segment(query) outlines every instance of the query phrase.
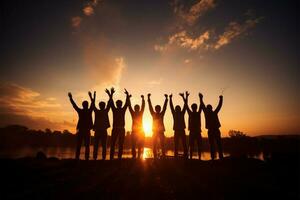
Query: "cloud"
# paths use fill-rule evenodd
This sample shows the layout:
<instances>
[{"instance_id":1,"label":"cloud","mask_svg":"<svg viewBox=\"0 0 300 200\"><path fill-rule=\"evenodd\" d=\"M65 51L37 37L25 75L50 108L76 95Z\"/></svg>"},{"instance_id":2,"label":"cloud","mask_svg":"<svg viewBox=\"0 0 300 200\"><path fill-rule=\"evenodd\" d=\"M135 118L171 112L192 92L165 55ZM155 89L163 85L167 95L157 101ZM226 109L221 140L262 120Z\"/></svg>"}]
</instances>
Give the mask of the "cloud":
<instances>
[{"instance_id":1,"label":"cloud","mask_svg":"<svg viewBox=\"0 0 300 200\"><path fill-rule=\"evenodd\" d=\"M188 31L181 31L169 36L168 43L164 45L157 45L159 44L154 45L154 50L161 52L166 51L172 45L176 45L183 48L190 50L196 50L203 49L207 49L208 47L207 41L210 39L210 31L206 31L198 36L194 38L190 36L187 32Z\"/></svg>"},{"instance_id":2,"label":"cloud","mask_svg":"<svg viewBox=\"0 0 300 200\"><path fill-rule=\"evenodd\" d=\"M189 9L185 9L185 8L184 4L177 0L178 1L175 1L173 5L174 13L176 14L183 19L184 19L185 23L191 26L192 24L193 26L200 16L204 15L207 11L212 9L216 6L215 1L216 0L200 0L196 3L192 5Z\"/></svg>"},{"instance_id":3,"label":"cloud","mask_svg":"<svg viewBox=\"0 0 300 200\"><path fill-rule=\"evenodd\" d=\"M191 63L191 60L190 59L186 59L185 58L184 63L187 64Z\"/></svg>"},{"instance_id":4,"label":"cloud","mask_svg":"<svg viewBox=\"0 0 300 200\"><path fill-rule=\"evenodd\" d=\"M80 28L82 22L82 18L78 16L74 17L72 17L71 20L71 24L73 28L78 29Z\"/></svg>"},{"instance_id":5,"label":"cloud","mask_svg":"<svg viewBox=\"0 0 300 200\"><path fill-rule=\"evenodd\" d=\"M83 45L84 53L84 62L88 72L88 76L89 76L91 80L94 80L95 87L100 86L104 87L111 86L118 86L120 82L122 75L123 70L126 68L125 58L121 55L117 54L109 41L101 36L97 39L91 38L85 40Z\"/></svg>"},{"instance_id":6,"label":"cloud","mask_svg":"<svg viewBox=\"0 0 300 200\"><path fill-rule=\"evenodd\" d=\"M240 36L247 33L249 30L250 29L254 28L260 21L263 18L258 18L254 19L250 19L246 20L243 24L240 24L236 22L230 22L228 26L225 29L224 33L220 34L217 41L216 42L213 46L213 48L217 50L224 46L229 44L231 41Z\"/></svg>"},{"instance_id":7,"label":"cloud","mask_svg":"<svg viewBox=\"0 0 300 200\"><path fill-rule=\"evenodd\" d=\"M95 14L95 9L99 2L99 0L90 0L88 1L87 1L83 7L82 11L84 16L90 17L91 16ZM81 27L83 19L84 18L79 16L75 16L71 18L71 26L76 29L79 29Z\"/></svg>"},{"instance_id":8,"label":"cloud","mask_svg":"<svg viewBox=\"0 0 300 200\"><path fill-rule=\"evenodd\" d=\"M83 8L83 13L87 16L92 16L94 13L94 8L90 5L88 5Z\"/></svg>"},{"instance_id":9,"label":"cloud","mask_svg":"<svg viewBox=\"0 0 300 200\"><path fill-rule=\"evenodd\" d=\"M31 128L38 128L36 129L46 128L63 129L67 127L64 124L64 117L68 114L61 111L62 108L60 104L56 102L56 100L52 98L49 99L41 97L40 93L36 92L29 88L23 87L13 83L0 83L0 125L4 126L10 124L20 124L25 125ZM61 119L56 120L57 116L61 116Z\"/></svg>"}]
</instances>

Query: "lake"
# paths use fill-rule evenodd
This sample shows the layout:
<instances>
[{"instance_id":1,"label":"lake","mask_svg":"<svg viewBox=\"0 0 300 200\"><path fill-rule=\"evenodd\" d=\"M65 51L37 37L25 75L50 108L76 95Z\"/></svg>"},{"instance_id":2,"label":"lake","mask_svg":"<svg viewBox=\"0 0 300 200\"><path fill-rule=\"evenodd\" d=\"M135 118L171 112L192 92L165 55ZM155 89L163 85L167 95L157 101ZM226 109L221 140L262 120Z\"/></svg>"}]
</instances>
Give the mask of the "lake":
<instances>
[{"instance_id":1,"label":"lake","mask_svg":"<svg viewBox=\"0 0 300 200\"><path fill-rule=\"evenodd\" d=\"M48 157L56 157L60 159L70 159L75 157L75 149L70 147L21 147L16 149L2 150L0 152L0 158L14 158L31 157L35 157L37 152L41 151L45 153ZM143 159L149 158L153 158L153 153L151 148L144 147ZM130 149L124 149L123 154L123 158L130 158L132 157ZM204 160L210 160L210 153L206 151L207 152L202 152L201 159ZM174 151L170 150L167 150L166 153L167 156L174 156ZM263 160L263 156L262 153L253 157L258 159ZM81 148L81 150L80 159L84 159L84 148ZM101 159L102 152L101 151L101 147L98 152L98 159ZM93 147L92 145L90 148L90 159L92 159ZM193 156L194 160L198 158L196 151ZM109 147L107 150L107 155L106 159L109 159ZM224 152L224 156L229 156L229 154ZM115 158L117 158L117 149L115 153ZM178 152L181 156L184 152Z\"/></svg>"}]
</instances>

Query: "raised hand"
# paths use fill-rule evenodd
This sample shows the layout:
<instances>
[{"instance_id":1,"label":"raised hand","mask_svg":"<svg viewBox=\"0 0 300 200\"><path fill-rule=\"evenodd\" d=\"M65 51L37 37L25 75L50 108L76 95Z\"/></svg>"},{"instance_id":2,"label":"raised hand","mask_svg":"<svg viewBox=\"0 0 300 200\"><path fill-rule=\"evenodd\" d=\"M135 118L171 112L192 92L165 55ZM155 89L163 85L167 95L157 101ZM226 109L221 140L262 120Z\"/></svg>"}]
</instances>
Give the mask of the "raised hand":
<instances>
[{"instance_id":1,"label":"raised hand","mask_svg":"<svg viewBox=\"0 0 300 200\"><path fill-rule=\"evenodd\" d=\"M220 99L223 98L223 95L220 95L219 97Z\"/></svg>"},{"instance_id":2,"label":"raised hand","mask_svg":"<svg viewBox=\"0 0 300 200\"><path fill-rule=\"evenodd\" d=\"M187 91L185 92L186 96L187 97L191 94Z\"/></svg>"},{"instance_id":3,"label":"raised hand","mask_svg":"<svg viewBox=\"0 0 300 200\"><path fill-rule=\"evenodd\" d=\"M151 95L151 94L149 92L147 95L149 99Z\"/></svg>"},{"instance_id":4,"label":"raised hand","mask_svg":"<svg viewBox=\"0 0 300 200\"><path fill-rule=\"evenodd\" d=\"M173 95L171 94L170 93L169 98L172 98Z\"/></svg>"},{"instance_id":5,"label":"raised hand","mask_svg":"<svg viewBox=\"0 0 300 200\"><path fill-rule=\"evenodd\" d=\"M203 98L203 94L201 93L199 93L199 98L202 99Z\"/></svg>"},{"instance_id":6,"label":"raised hand","mask_svg":"<svg viewBox=\"0 0 300 200\"><path fill-rule=\"evenodd\" d=\"M92 94L89 90L88 94L90 98L92 98Z\"/></svg>"},{"instance_id":7,"label":"raised hand","mask_svg":"<svg viewBox=\"0 0 300 200\"><path fill-rule=\"evenodd\" d=\"M95 100L96 95L96 91L95 90L93 95Z\"/></svg>"},{"instance_id":8,"label":"raised hand","mask_svg":"<svg viewBox=\"0 0 300 200\"><path fill-rule=\"evenodd\" d=\"M115 92L115 90L112 86L111 90L111 94L112 96Z\"/></svg>"},{"instance_id":9,"label":"raised hand","mask_svg":"<svg viewBox=\"0 0 300 200\"><path fill-rule=\"evenodd\" d=\"M141 95L141 98L144 99L144 95Z\"/></svg>"},{"instance_id":10,"label":"raised hand","mask_svg":"<svg viewBox=\"0 0 300 200\"><path fill-rule=\"evenodd\" d=\"M105 91L110 97L110 91L107 89L105 89Z\"/></svg>"},{"instance_id":11,"label":"raised hand","mask_svg":"<svg viewBox=\"0 0 300 200\"><path fill-rule=\"evenodd\" d=\"M68 92L69 99L70 98L72 98L72 96L71 92Z\"/></svg>"},{"instance_id":12,"label":"raised hand","mask_svg":"<svg viewBox=\"0 0 300 200\"><path fill-rule=\"evenodd\" d=\"M164 95L167 100L168 96L167 93L166 95L165 93Z\"/></svg>"},{"instance_id":13,"label":"raised hand","mask_svg":"<svg viewBox=\"0 0 300 200\"><path fill-rule=\"evenodd\" d=\"M184 97L184 93L179 93L179 94L183 99Z\"/></svg>"}]
</instances>

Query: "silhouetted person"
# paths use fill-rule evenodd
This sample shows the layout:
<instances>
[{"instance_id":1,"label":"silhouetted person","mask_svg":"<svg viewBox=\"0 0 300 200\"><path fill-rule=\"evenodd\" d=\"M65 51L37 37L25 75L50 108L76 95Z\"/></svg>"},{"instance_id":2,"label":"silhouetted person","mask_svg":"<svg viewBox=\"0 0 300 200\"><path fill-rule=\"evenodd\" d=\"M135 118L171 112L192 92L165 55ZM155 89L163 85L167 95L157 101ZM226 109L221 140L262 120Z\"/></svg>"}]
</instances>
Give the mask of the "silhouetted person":
<instances>
[{"instance_id":1,"label":"silhouetted person","mask_svg":"<svg viewBox=\"0 0 300 200\"><path fill-rule=\"evenodd\" d=\"M109 100L106 107L106 105L105 102L101 101L100 103L99 101L99 109L95 108L97 107L94 108L95 116L94 129L95 133L94 138L94 148L93 157L96 161L98 154L98 146L100 141L101 141L102 149L102 159L105 160L106 158L106 147L107 135L107 130L110 126L110 124L108 114L111 105L110 101L112 101L112 94L110 94L109 90L106 89L105 91L109 96Z\"/></svg>"},{"instance_id":2,"label":"silhouetted person","mask_svg":"<svg viewBox=\"0 0 300 200\"><path fill-rule=\"evenodd\" d=\"M133 110L131 105L131 101L130 100L129 106L129 110L131 114L132 118L132 129L131 138L132 150L132 154L133 158L136 158L136 146L137 144L138 152L138 158L140 158L143 153L144 144L145 134L144 136L143 125L143 115L145 107L145 102L144 97L145 96L141 95L142 100L141 109L139 105L135 105Z\"/></svg>"},{"instance_id":3,"label":"silhouetted person","mask_svg":"<svg viewBox=\"0 0 300 200\"><path fill-rule=\"evenodd\" d=\"M115 150L115 145L117 138L118 140L118 158L121 159L122 157L123 151L123 147L125 135L125 113L127 108L129 104L129 100L130 96L126 89L125 88L126 100L125 104L122 108L122 102L121 100L117 100L116 103L116 108L112 99L110 102L112 111L113 111L113 126L111 139L110 158L111 159L113 159ZM114 90L112 87L111 91L111 95L113 96Z\"/></svg>"},{"instance_id":4,"label":"silhouetted person","mask_svg":"<svg viewBox=\"0 0 300 200\"><path fill-rule=\"evenodd\" d=\"M191 110L188 105L188 98L189 94L190 93L186 92L186 98L184 98L183 94L182 96L185 103L185 108L186 106L189 117L188 121L189 137L189 144L190 154L190 158L191 160L193 155L194 149L194 145L196 141L197 144L198 154L198 158L201 159L202 144L201 127L201 112L203 108L203 104L200 103L199 109L197 109L197 104L195 103L191 104Z\"/></svg>"},{"instance_id":5,"label":"silhouetted person","mask_svg":"<svg viewBox=\"0 0 300 200\"><path fill-rule=\"evenodd\" d=\"M164 159L165 155L165 150L164 143L165 137L164 135L165 129L163 120L167 106L168 99L168 95L166 93L165 95L165 99L162 111L161 110L161 106L157 105L155 106L155 110L154 112L150 97L151 95L152 94L148 94L148 99L149 109L153 119L153 124L152 128L153 134L152 141L153 139L153 152L154 158L157 158L157 141L159 138L162 151L162 156Z\"/></svg>"},{"instance_id":6,"label":"silhouetted person","mask_svg":"<svg viewBox=\"0 0 300 200\"><path fill-rule=\"evenodd\" d=\"M216 143L218 148L219 158L222 159L223 157L223 153L221 141L221 133L219 129L221 126L218 116L218 112L219 112L222 106L223 100L223 95L219 96L219 103L216 109L214 111L211 105L209 103L205 108L205 105L203 101L203 96L201 93L199 94L202 105L203 103L203 108L205 116L206 125L206 129L208 129L208 136L210 147L211 155L211 159L214 160L215 156L215 141Z\"/></svg>"},{"instance_id":7,"label":"silhouetted person","mask_svg":"<svg viewBox=\"0 0 300 200\"><path fill-rule=\"evenodd\" d=\"M81 109L77 106L72 97L72 93L68 93L69 98L71 103L76 111L77 111L79 119L78 118L77 129L77 136L76 155L76 159L79 159L80 155L80 151L82 143L83 140L85 144L85 159L88 160L90 151L89 147L90 143L90 130L93 128L92 113L94 109L95 105L95 91L94 94L94 99L92 96L91 92L89 92L89 96L91 100L91 105L89 109L88 101L83 101L82 103L83 109Z\"/></svg>"},{"instance_id":8,"label":"silhouetted person","mask_svg":"<svg viewBox=\"0 0 300 200\"><path fill-rule=\"evenodd\" d=\"M184 150L184 157L187 158L188 156L187 146L186 141L185 129L186 127L184 117L186 111L186 107L185 105L181 111L181 107L178 105L174 108L172 99L172 95L173 94L169 95L170 101L170 106L173 118L173 122L174 138L174 142L175 146L174 153L175 158L178 158L178 149L179 141L180 139ZM179 95L183 97L183 93L182 93Z\"/></svg>"}]
</instances>

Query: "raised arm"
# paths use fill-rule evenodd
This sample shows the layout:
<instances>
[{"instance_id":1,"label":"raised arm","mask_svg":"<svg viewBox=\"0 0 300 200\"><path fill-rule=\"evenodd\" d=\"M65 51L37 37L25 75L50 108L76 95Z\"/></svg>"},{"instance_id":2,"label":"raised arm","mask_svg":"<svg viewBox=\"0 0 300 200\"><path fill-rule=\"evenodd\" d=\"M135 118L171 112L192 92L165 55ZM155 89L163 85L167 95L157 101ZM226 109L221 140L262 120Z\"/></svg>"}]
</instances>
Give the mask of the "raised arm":
<instances>
[{"instance_id":1,"label":"raised arm","mask_svg":"<svg viewBox=\"0 0 300 200\"><path fill-rule=\"evenodd\" d=\"M206 112L206 108L205 104L203 100L203 96L202 93L199 93L200 103L201 109L205 112Z\"/></svg>"},{"instance_id":2,"label":"raised arm","mask_svg":"<svg viewBox=\"0 0 300 200\"><path fill-rule=\"evenodd\" d=\"M76 104L74 100L73 99L71 92L69 92L68 95L71 103L74 109L78 112L80 109Z\"/></svg>"},{"instance_id":3,"label":"raised arm","mask_svg":"<svg viewBox=\"0 0 300 200\"><path fill-rule=\"evenodd\" d=\"M175 111L172 99L172 94L169 95L170 103L170 108L173 115Z\"/></svg>"},{"instance_id":4,"label":"raised arm","mask_svg":"<svg viewBox=\"0 0 300 200\"><path fill-rule=\"evenodd\" d=\"M141 112L144 113L145 106L145 102L144 95L141 95L142 101L141 108Z\"/></svg>"},{"instance_id":5,"label":"raised arm","mask_svg":"<svg viewBox=\"0 0 300 200\"><path fill-rule=\"evenodd\" d=\"M107 105L105 109L108 113L109 109L110 111L112 98L113 93L112 95L108 89L105 90L105 91L108 95L109 97L109 101L108 99Z\"/></svg>"},{"instance_id":6,"label":"raised arm","mask_svg":"<svg viewBox=\"0 0 300 200\"><path fill-rule=\"evenodd\" d=\"M150 97L151 95L149 92L148 97L148 101L149 109L152 116L154 113L153 107L151 101Z\"/></svg>"},{"instance_id":7,"label":"raised arm","mask_svg":"<svg viewBox=\"0 0 300 200\"><path fill-rule=\"evenodd\" d=\"M191 111L188 105L188 99L189 95L188 91L184 92L186 93L186 97L185 99L183 95L182 97L184 102L184 112L187 111L189 115L191 112Z\"/></svg>"},{"instance_id":8,"label":"raised arm","mask_svg":"<svg viewBox=\"0 0 300 200\"><path fill-rule=\"evenodd\" d=\"M134 113L134 111L131 104L131 100L129 98L129 106L128 104L129 110L132 116Z\"/></svg>"},{"instance_id":9,"label":"raised arm","mask_svg":"<svg viewBox=\"0 0 300 200\"><path fill-rule=\"evenodd\" d=\"M163 95L165 96L165 99L163 107L161 114L164 116L165 113L167 108L168 99L168 95L167 94Z\"/></svg>"},{"instance_id":10,"label":"raised arm","mask_svg":"<svg viewBox=\"0 0 300 200\"><path fill-rule=\"evenodd\" d=\"M115 92L114 88L112 86L110 93L109 98L110 96L109 105L110 103L110 107L114 112L116 109L116 107L115 107L113 99L113 95Z\"/></svg>"},{"instance_id":11,"label":"raised arm","mask_svg":"<svg viewBox=\"0 0 300 200\"><path fill-rule=\"evenodd\" d=\"M91 101L91 104L89 110L94 110L95 108L95 102L96 96L96 92L94 91L93 97L91 92L88 93Z\"/></svg>"},{"instance_id":12,"label":"raised arm","mask_svg":"<svg viewBox=\"0 0 300 200\"><path fill-rule=\"evenodd\" d=\"M131 96L125 88L125 92L124 92L126 95L126 101L124 106L123 107L124 110L126 110L130 103L130 100Z\"/></svg>"},{"instance_id":13,"label":"raised arm","mask_svg":"<svg viewBox=\"0 0 300 200\"><path fill-rule=\"evenodd\" d=\"M219 103L216 109L215 110L215 111L217 114L220 110L222 106L223 102L223 97L221 94L219 97Z\"/></svg>"},{"instance_id":14,"label":"raised arm","mask_svg":"<svg viewBox=\"0 0 300 200\"><path fill-rule=\"evenodd\" d=\"M198 112L200 112L205 109L205 106L203 102L203 97L202 93L199 93L199 97L200 103Z\"/></svg>"}]
</instances>

